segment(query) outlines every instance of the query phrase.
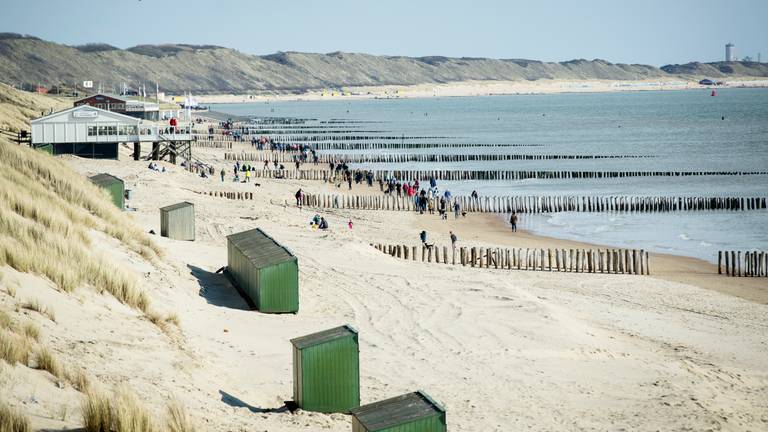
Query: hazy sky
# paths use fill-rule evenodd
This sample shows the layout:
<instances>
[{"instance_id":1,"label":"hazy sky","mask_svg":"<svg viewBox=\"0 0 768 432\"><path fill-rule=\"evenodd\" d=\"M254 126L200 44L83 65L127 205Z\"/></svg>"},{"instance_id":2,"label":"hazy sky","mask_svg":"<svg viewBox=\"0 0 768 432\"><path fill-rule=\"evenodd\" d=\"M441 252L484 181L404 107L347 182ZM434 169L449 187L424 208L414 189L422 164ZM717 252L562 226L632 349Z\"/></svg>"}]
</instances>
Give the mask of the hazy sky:
<instances>
[{"instance_id":1,"label":"hazy sky","mask_svg":"<svg viewBox=\"0 0 768 432\"><path fill-rule=\"evenodd\" d=\"M271 0L190 0L184 1L134 0L3 0L0 9L0 31L23 33L66 44L102 42L125 48L139 44L175 43L212 44L230 47L252 54L265 54L280 51L332 52L338 51L415 56L431 55L537 59L549 61L602 58L613 62L662 64L723 60L725 42L734 42L739 57L763 52L763 60L768 62L768 0L546 0L475 0L463 2L447 0Z\"/></svg>"}]
</instances>

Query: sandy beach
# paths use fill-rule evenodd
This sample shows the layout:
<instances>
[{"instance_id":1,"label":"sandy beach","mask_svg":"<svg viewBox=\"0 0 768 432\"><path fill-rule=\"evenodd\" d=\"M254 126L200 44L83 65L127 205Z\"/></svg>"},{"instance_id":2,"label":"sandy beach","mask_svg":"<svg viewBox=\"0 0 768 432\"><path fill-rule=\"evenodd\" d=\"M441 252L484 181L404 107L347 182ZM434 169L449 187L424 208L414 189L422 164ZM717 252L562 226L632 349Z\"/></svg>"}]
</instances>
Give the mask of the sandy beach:
<instances>
[{"instance_id":1,"label":"sandy beach","mask_svg":"<svg viewBox=\"0 0 768 432\"><path fill-rule=\"evenodd\" d=\"M589 93L647 91L665 91L708 88L699 84L699 80L681 78L629 81L601 80L585 80L581 81L565 80L503 81L473 81L433 84L423 84L407 86L344 87L340 89L311 90L298 94L271 94L267 92L249 95L195 95L198 102L204 104L229 103L248 103L264 101L289 101L346 100L384 98L407 98L452 97L526 94ZM725 80L725 87L768 87L768 78L738 78Z\"/></svg>"},{"instance_id":2,"label":"sandy beach","mask_svg":"<svg viewBox=\"0 0 768 432\"><path fill-rule=\"evenodd\" d=\"M450 431L571 430L758 430L766 428L768 339L765 280L731 279L711 275L711 265L694 260L652 255L652 276L575 274L478 269L397 260L375 250L370 243L418 243L417 231L425 228L440 245L452 229L463 243L528 247L567 246L576 244L522 233L510 234L499 218L475 215L455 221L403 212L335 210L322 213L331 225L326 233L308 227L315 210L284 206L298 188L311 192L330 192L331 186L318 182L258 179L259 186L201 178L169 164L165 173L148 170L145 162L132 162L125 147L119 161L65 158L66 163L85 175L106 171L123 178L131 191L130 214L144 231L159 232L159 207L185 200L196 204L197 239L193 243L152 236L166 254L160 262L148 263L110 239L97 239L98 249L138 276L157 306L179 314L180 332L170 337L114 299L83 287L71 295L57 291L46 280L4 268L4 283L18 285L18 299L36 296L56 310L56 321L41 324L55 351L68 362L78 362L106 385L128 383L154 412L172 394L179 398L203 430L349 431L349 418L343 414L289 413L280 408L292 395L290 338L348 323L360 330L361 395L363 404L421 388L447 407ZM244 301L217 270L227 264L226 235L255 227L264 229L298 255L300 270L300 314L270 315L248 310ZM78 427L78 398L71 388L58 389L52 381L29 371L3 383L4 395L35 402L24 404L36 428ZM254 191L254 201L234 201L199 194L211 190ZM215 149L199 149L197 156L223 167Z\"/></svg>"}]
</instances>

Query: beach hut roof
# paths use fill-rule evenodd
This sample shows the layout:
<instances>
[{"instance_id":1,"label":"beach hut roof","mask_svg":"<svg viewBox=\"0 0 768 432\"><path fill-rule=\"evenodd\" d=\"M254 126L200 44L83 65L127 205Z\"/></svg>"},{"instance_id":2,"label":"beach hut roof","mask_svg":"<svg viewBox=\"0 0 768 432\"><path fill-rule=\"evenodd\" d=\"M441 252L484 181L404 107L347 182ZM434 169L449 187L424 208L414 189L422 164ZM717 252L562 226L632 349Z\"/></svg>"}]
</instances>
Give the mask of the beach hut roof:
<instances>
[{"instance_id":1,"label":"beach hut roof","mask_svg":"<svg viewBox=\"0 0 768 432\"><path fill-rule=\"evenodd\" d=\"M109 185L118 182L122 183L122 180L112 175L105 173L102 173L89 177L90 181L99 186Z\"/></svg>"},{"instance_id":2,"label":"beach hut roof","mask_svg":"<svg viewBox=\"0 0 768 432\"><path fill-rule=\"evenodd\" d=\"M304 336L297 338L291 339L291 342L296 348L301 349L330 341L338 338L358 334L357 330L349 325L342 326Z\"/></svg>"},{"instance_id":3,"label":"beach hut roof","mask_svg":"<svg viewBox=\"0 0 768 432\"><path fill-rule=\"evenodd\" d=\"M257 268L262 268L288 261L297 260L291 251L277 242L259 228L245 231L231 235L227 237L231 244L236 248Z\"/></svg>"},{"instance_id":4,"label":"beach hut roof","mask_svg":"<svg viewBox=\"0 0 768 432\"><path fill-rule=\"evenodd\" d=\"M350 412L367 430L378 430L406 423L436 414L445 412L444 408L430 398L427 394L422 391L415 392L380 401L353 409Z\"/></svg>"},{"instance_id":5,"label":"beach hut roof","mask_svg":"<svg viewBox=\"0 0 768 432\"><path fill-rule=\"evenodd\" d=\"M186 201L167 206L160 208L161 211L171 211L175 210L189 206L193 206L193 203L192 203Z\"/></svg>"}]
</instances>

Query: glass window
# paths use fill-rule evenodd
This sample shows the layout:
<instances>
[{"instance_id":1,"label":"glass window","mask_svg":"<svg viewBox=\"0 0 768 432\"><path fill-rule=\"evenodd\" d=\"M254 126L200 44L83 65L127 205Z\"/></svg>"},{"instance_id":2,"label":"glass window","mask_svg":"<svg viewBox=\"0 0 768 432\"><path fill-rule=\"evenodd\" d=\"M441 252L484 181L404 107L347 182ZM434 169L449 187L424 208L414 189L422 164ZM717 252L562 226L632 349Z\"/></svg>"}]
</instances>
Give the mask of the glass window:
<instances>
[{"instance_id":1,"label":"glass window","mask_svg":"<svg viewBox=\"0 0 768 432\"><path fill-rule=\"evenodd\" d=\"M117 135L117 126L108 126L108 135Z\"/></svg>"},{"instance_id":2,"label":"glass window","mask_svg":"<svg viewBox=\"0 0 768 432\"><path fill-rule=\"evenodd\" d=\"M132 135L136 135L138 134L137 129L138 131L138 127L136 126L129 126L125 129L127 129L127 134Z\"/></svg>"},{"instance_id":3,"label":"glass window","mask_svg":"<svg viewBox=\"0 0 768 432\"><path fill-rule=\"evenodd\" d=\"M107 127L105 126L98 126L98 135L101 136L106 136L107 134Z\"/></svg>"},{"instance_id":4,"label":"glass window","mask_svg":"<svg viewBox=\"0 0 768 432\"><path fill-rule=\"evenodd\" d=\"M88 131L87 135L90 136L97 136L97 127L95 126L88 126Z\"/></svg>"}]
</instances>

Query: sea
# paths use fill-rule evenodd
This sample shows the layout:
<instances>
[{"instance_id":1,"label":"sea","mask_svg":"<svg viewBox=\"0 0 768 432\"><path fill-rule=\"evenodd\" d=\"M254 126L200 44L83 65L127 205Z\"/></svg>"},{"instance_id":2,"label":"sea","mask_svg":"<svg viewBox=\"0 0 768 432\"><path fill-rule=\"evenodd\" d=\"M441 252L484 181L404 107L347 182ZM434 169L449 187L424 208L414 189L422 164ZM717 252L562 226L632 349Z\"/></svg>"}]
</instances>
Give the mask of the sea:
<instances>
[{"instance_id":1,"label":"sea","mask_svg":"<svg viewBox=\"0 0 768 432\"><path fill-rule=\"evenodd\" d=\"M635 155L643 158L544 160L525 160L443 163L356 164L359 168L404 169L623 171L768 171L768 88L720 88L714 97L710 90L691 90L428 98L352 99L338 97L315 101L274 101L254 103L211 105L211 109L239 116L312 118L321 121L352 121L385 135L442 137L434 141L473 144L462 148L363 150L346 152L435 153L490 153L588 155ZM694 257L716 262L718 250L768 250L768 210L654 213L563 213L522 215L519 226L534 233L559 238ZM768 197L768 175L723 176L717 175L688 177L639 177L582 180L534 179L518 181L479 181L441 182L438 187L456 194L468 194L474 190L484 196L525 195L579 195ZM484 144L515 144L515 147L493 147Z\"/></svg>"}]
</instances>

